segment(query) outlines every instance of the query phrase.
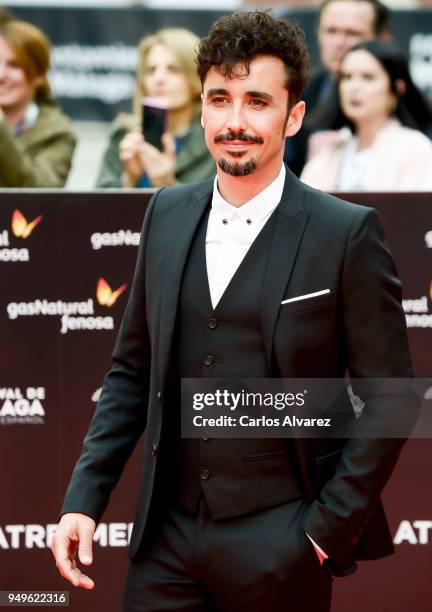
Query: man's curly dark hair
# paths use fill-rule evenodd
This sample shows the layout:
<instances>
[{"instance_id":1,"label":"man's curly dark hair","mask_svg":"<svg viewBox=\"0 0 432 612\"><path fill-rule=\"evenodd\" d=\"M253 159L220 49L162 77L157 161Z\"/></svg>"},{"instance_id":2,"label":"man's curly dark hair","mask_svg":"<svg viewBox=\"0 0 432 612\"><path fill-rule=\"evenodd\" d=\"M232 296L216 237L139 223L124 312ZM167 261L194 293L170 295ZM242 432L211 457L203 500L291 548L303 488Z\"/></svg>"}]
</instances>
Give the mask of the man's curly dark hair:
<instances>
[{"instance_id":1,"label":"man's curly dark hair","mask_svg":"<svg viewBox=\"0 0 432 612\"><path fill-rule=\"evenodd\" d=\"M298 25L287 19L275 19L268 11L255 11L253 12L239 12L224 16L217 20L210 30L208 36L200 41L197 57L197 67L199 76L203 85L208 72L212 67L216 67L224 77L230 79L239 75L234 68L240 64L249 75L250 62L260 55L270 55L281 59L285 66L286 78L285 86L289 91L289 107L291 108L299 99L308 79L310 63L310 58L303 31Z\"/></svg>"}]
</instances>

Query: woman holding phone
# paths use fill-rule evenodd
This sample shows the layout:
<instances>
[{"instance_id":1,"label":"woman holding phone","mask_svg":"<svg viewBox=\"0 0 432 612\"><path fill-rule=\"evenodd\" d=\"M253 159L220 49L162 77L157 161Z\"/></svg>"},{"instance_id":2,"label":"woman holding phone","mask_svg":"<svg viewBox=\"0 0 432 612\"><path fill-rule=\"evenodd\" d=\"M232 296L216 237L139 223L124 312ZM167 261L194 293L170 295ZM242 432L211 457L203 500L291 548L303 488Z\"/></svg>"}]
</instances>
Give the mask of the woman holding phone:
<instances>
[{"instance_id":1,"label":"woman holding phone","mask_svg":"<svg viewBox=\"0 0 432 612\"><path fill-rule=\"evenodd\" d=\"M139 59L137 79L137 89L133 104L134 115L121 114L114 123L108 147L104 155L96 186L101 188L124 187L157 187L197 181L213 176L215 172L214 162L207 150L200 122L200 105L201 87L195 64L195 47L199 40L192 32L181 28L166 28L142 39L139 45ZM155 132L164 124L165 128L158 146L154 139ZM146 141L146 128L150 136ZM158 113L154 110L166 108ZM143 97L146 103L143 110Z\"/></svg>"}]
</instances>

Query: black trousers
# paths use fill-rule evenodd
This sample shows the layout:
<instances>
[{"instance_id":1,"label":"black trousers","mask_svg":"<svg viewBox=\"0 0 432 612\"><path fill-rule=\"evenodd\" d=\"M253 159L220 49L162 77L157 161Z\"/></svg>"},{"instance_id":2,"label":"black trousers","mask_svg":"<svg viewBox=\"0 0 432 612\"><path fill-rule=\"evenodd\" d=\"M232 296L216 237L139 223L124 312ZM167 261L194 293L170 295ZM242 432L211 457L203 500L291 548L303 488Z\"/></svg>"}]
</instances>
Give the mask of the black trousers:
<instances>
[{"instance_id":1,"label":"black trousers","mask_svg":"<svg viewBox=\"0 0 432 612\"><path fill-rule=\"evenodd\" d=\"M141 561L130 561L124 591L123 612L157 612L161 611L218 612L329 612L331 603L332 577L330 570L321 566L312 544L302 529L302 517L306 507L302 499L244 516L216 521L211 518L205 499L201 497L197 514L193 515L181 508L170 509L153 544Z\"/></svg>"}]
</instances>

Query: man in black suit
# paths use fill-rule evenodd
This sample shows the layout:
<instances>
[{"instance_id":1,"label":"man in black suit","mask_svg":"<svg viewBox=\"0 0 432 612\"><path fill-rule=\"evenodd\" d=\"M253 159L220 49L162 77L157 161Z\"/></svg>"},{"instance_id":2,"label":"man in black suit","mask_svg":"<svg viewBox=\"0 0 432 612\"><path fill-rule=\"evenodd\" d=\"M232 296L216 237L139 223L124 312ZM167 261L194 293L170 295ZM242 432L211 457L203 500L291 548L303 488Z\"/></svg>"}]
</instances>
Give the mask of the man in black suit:
<instances>
[{"instance_id":1,"label":"man in black suit","mask_svg":"<svg viewBox=\"0 0 432 612\"><path fill-rule=\"evenodd\" d=\"M52 548L61 574L76 586L93 589L93 582L76 567L75 553L84 565L91 563L91 537L125 464L141 434L145 431L142 480L131 542L123 609L128 612L170 610L258 612L330 610L332 576L355 572L357 559L379 558L392 552L392 544L379 496L396 463L403 441L391 439L340 438L256 439L180 439L180 378L343 378L347 369L352 378L411 377L404 316L400 303L401 290L376 211L338 200L302 184L283 164L284 140L299 130L305 109L300 97L307 77L308 58L301 30L289 21L277 20L263 12L234 14L220 19L199 46L198 69L203 85L202 121L207 145L218 165L216 181L159 190L151 200L145 218L132 290L103 390L68 489ZM378 419L390 401L373 386L364 383L366 412Z\"/></svg>"}]
</instances>

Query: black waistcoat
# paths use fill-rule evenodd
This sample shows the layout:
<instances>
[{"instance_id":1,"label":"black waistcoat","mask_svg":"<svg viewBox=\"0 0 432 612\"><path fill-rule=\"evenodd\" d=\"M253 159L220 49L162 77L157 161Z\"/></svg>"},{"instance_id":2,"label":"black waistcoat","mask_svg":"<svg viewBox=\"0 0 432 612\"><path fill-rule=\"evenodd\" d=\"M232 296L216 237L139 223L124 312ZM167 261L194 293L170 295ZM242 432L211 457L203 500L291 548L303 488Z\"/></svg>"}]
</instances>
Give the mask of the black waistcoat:
<instances>
[{"instance_id":1,"label":"black waistcoat","mask_svg":"<svg viewBox=\"0 0 432 612\"><path fill-rule=\"evenodd\" d=\"M208 213L203 216L192 242L184 272L178 307L174 348L175 368L178 378L265 378L269 376L260 323L260 305L268 253L275 218L273 214L250 248L214 310L211 303L206 266L205 241ZM191 512L195 511L199 496L203 492L213 518L223 518L240 515L302 497L294 475L290 447L285 439L182 439L180 443L179 483L176 500Z\"/></svg>"}]
</instances>

